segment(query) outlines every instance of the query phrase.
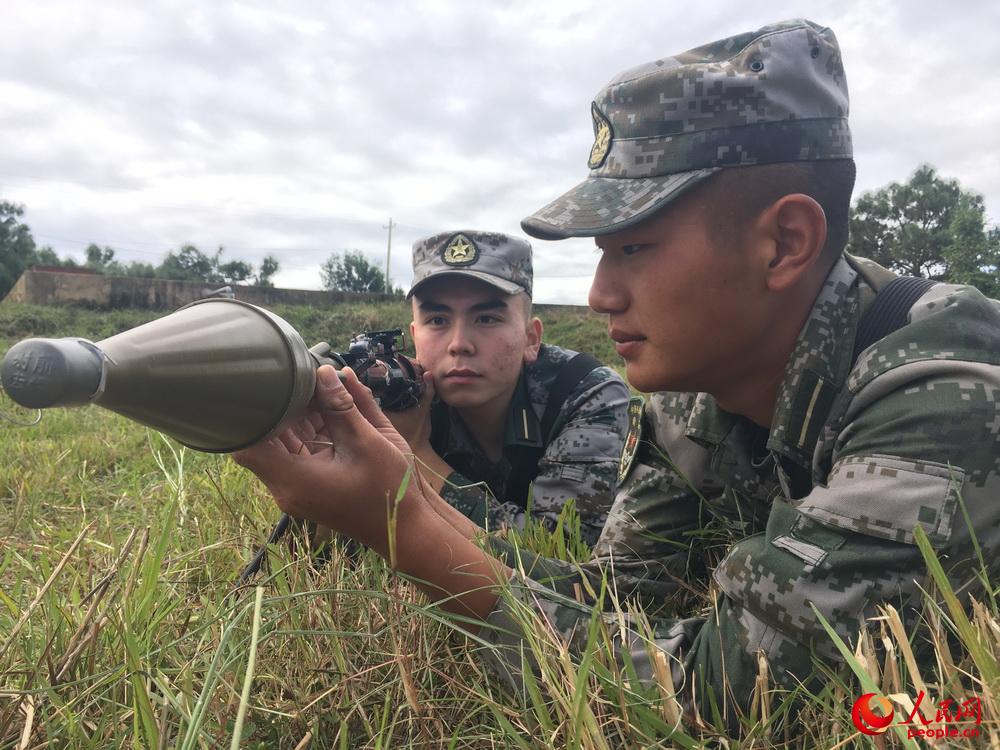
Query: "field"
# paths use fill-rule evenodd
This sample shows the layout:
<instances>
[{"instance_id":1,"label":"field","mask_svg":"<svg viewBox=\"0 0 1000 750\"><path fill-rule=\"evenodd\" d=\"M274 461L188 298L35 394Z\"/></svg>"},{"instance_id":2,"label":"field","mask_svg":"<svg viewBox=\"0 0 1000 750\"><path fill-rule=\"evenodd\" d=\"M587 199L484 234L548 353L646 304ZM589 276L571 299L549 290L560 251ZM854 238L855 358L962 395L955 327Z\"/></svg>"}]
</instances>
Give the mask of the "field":
<instances>
[{"instance_id":1,"label":"field","mask_svg":"<svg viewBox=\"0 0 1000 750\"><path fill-rule=\"evenodd\" d=\"M233 593L234 578L271 529L278 513L259 483L227 458L188 451L157 434L98 408L47 411L35 427L0 420L0 748L370 748L851 747L923 747L892 732L872 739L855 731L850 714L853 699L865 691L914 696L921 686L934 696L982 696L984 722L980 738L936 746L998 747L1000 622L993 596L968 619L951 606L946 584L927 610L938 663L918 672L905 634L889 611L872 637L846 646L844 664L818 695L807 697L801 718L778 729L787 696L771 687L764 669L754 716L746 717L744 741L725 740L719 719L708 715L680 729L678 706L665 685L643 687L612 666L607 641L598 629L583 667L572 663L540 623L528 623L536 635L539 678L524 695L515 695L484 667L483 649L368 552L354 560L336 550L327 565L317 568L282 544L271 549L269 570L256 587ZM26 335L104 337L146 321L152 314L1 306L0 350ZM310 342L326 339L338 349L352 331L397 326L408 319L402 306L386 304L328 310L277 308ZM542 315L552 342L613 357L600 318L546 308ZM533 529L522 540L525 546L556 555L569 555L562 540ZM33 417L3 397L0 413L21 422Z\"/></svg>"}]
</instances>

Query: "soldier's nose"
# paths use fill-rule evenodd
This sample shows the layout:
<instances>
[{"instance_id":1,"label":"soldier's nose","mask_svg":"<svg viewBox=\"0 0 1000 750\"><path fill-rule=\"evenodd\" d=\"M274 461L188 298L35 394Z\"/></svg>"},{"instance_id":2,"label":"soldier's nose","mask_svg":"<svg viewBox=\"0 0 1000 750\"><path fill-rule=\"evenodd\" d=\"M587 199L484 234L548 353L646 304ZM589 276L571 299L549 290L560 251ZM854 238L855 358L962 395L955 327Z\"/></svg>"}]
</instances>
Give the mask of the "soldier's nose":
<instances>
[{"instance_id":1,"label":"soldier's nose","mask_svg":"<svg viewBox=\"0 0 1000 750\"><path fill-rule=\"evenodd\" d=\"M460 329L457 327L450 339L448 350L451 355L463 354L472 354L474 351L474 346L472 340Z\"/></svg>"},{"instance_id":2,"label":"soldier's nose","mask_svg":"<svg viewBox=\"0 0 1000 750\"><path fill-rule=\"evenodd\" d=\"M616 283L615 275L608 267L606 259L603 255L597 267L588 296L588 304L596 312L603 314L609 314L623 311L628 305L627 296L621 284Z\"/></svg>"}]
</instances>

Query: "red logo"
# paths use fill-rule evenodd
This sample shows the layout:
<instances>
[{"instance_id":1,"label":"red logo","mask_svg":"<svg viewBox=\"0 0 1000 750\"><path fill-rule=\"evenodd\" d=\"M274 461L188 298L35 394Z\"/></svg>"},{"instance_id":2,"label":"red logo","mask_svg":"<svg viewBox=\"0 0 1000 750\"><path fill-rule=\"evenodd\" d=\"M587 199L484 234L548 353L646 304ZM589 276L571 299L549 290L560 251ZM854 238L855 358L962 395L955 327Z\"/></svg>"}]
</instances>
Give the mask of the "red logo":
<instances>
[{"instance_id":1,"label":"red logo","mask_svg":"<svg viewBox=\"0 0 1000 750\"><path fill-rule=\"evenodd\" d=\"M907 725L907 738L927 738L978 737L982 718L982 706L979 696L961 702L946 698L936 705L921 711L926 694L922 690L916 697L912 711L904 718L899 718L898 725ZM852 708L852 719L856 728L865 735L876 736L888 730L893 721L894 711L889 700L874 693L866 693L856 700ZM879 708L879 713L874 712L873 707Z\"/></svg>"},{"instance_id":2,"label":"red logo","mask_svg":"<svg viewBox=\"0 0 1000 750\"><path fill-rule=\"evenodd\" d=\"M863 733L870 736L874 736L884 733L888 728L894 716L894 712L888 699L873 693L867 693L858 698L852 709L852 717L855 727ZM871 705L872 701L879 707L882 715L878 715L873 712Z\"/></svg>"}]
</instances>

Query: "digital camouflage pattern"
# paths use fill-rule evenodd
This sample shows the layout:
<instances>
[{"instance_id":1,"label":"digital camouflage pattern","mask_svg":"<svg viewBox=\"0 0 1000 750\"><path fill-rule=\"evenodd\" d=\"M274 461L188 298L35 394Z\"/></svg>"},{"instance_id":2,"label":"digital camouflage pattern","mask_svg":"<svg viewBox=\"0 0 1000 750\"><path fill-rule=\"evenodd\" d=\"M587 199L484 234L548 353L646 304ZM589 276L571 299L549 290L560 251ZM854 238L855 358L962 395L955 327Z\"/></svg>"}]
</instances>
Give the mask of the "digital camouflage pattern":
<instances>
[{"instance_id":1,"label":"digital camouflage pattern","mask_svg":"<svg viewBox=\"0 0 1000 750\"><path fill-rule=\"evenodd\" d=\"M653 612L653 643L644 641L638 628L620 628L618 616L604 615L622 653L629 652L641 678L653 680L655 650L667 656L676 688L689 708L712 690L721 705L746 709L753 699L760 652L767 658L772 679L788 689L813 680L811 654L837 660L835 649L811 607L815 606L847 643L854 643L880 603L893 603L914 630L928 575L913 534L922 526L958 592L976 596L980 585L970 525L994 580L1000 569L1000 306L971 287L938 284L911 307L908 324L871 346L852 364L853 344L860 316L889 272L872 263L844 256L833 268L790 357L769 434L744 418L724 412L709 394L656 393L647 405L638 455L616 498L604 532L582 573L595 580L606 573L621 597L633 596ZM529 605L577 650L583 646L592 609L569 598L581 571L556 562L520 556L528 578L516 573L514 591L522 605L503 599L490 619L499 667L514 678L521 667L514 606ZM675 620L663 607L679 580L701 577L714 568L715 606L699 616ZM511 549L496 545L512 561Z\"/></svg>"},{"instance_id":2,"label":"digital camouflage pattern","mask_svg":"<svg viewBox=\"0 0 1000 750\"><path fill-rule=\"evenodd\" d=\"M521 238L497 232L463 230L439 233L417 241L414 245L412 259L414 276L408 296L414 294L420 286L430 278L445 274L466 276L482 280L509 295L523 292L532 297L532 259L530 243Z\"/></svg>"},{"instance_id":3,"label":"digital camouflage pattern","mask_svg":"<svg viewBox=\"0 0 1000 750\"><path fill-rule=\"evenodd\" d=\"M528 513L552 529L566 501L573 499L580 514L583 539L592 545L600 534L613 501L618 467L627 426L628 388L617 373L605 366L595 368L569 393L552 427L552 439L546 442L539 425L549 400L549 393L561 367L575 355L574 351L543 344L537 360L524 368L510 404L505 429L504 456L495 465L479 447L455 412L439 401L432 408L447 411L447 442L438 453L454 469L441 491L442 497L474 522L493 531L505 526L523 530ZM508 497L507 486L514 455L519 449L544 447L537 474L530 491L530 504L523 498ZM441 438L438 426L431 442L437 447ZM431 423L439 425L440 414Z\"/></svg>"},{"instance_id":4,"label":"digital camouflage pattern","mask_svg":"<svg viewBox=\"0 0 1000 750\"><path fill-rule=\"evenodd\" d=\"M839 47L832 31L803 19L778 23L645 64L619 74L599 92L591 106L595 137L587 162L591 172L585 181L523 221L522 228L529 234L545 240L616 232L640 221L721 168L785 162L852 158L852 145L848 122L848 91Z\"/></svg>"}]
</instances>

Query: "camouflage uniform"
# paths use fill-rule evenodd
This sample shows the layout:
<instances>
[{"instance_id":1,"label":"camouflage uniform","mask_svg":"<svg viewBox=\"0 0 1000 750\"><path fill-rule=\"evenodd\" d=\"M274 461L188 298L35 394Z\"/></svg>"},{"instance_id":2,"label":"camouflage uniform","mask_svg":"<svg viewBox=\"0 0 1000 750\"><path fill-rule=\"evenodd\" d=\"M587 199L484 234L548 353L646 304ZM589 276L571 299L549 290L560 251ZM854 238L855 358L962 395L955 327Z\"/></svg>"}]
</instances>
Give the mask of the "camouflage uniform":
<instances>
[{"instance_id":1,"label":"camouflage uniform","mask_svg":"<svg viewBox=\"0 0 1000 750\"><path fill-rule=\"evenodd\" d=\"M441 490L442 497L474 522L491 530L506 526L523 529L527 514L553 528L565 503L572 497L580 514L582 538L593 546L602 530L613 499L622 440L626 430L626 408L630 397L626 384L610 367L596 367L570 391L553 425L552 438L546 443L539 424L548 402L551 387L561 367L575 355L574 351L543 344L537 360L524 368L510 404L505 428L504 455L496 465L485 455L455 412L439 401L434 408L447 423L447 440L439 454L454 470ZM517 450L545 447L528 499L510 497L506 488Z\"/></svg>"},{"instance_id":2,"label":"camouflage uniform","mask_svg":"<svg viewBox=\"0 0 1000 750\"><path fill-rule=\"evenodd\" d=\"M433 406L431 442L437 452L455 470L447 479L441 493L444 499L481 526L491 529L507 526L523 529L528 514L553 529L566 501L573 498L580 515L582 538L592 545L598 538L613 500L617 467L625 432L629 391L620 376L609 367L596 367L576 384L567 395L550 431L551 439L542 434L541 423L552 387L561 369L577 352L542 344L537 361L524 367L508 408L502 458L495 464L484 454L456 412L440 401ZM533 281L531 245L522 239L502 233L469 230L438 233L415 242L413 249L413 281L408 297L429 280L443 276L473 278L497 288L505 295L524 293L531 298ZM545 448L537 464L538 471L527 497L511 497L509 481L521 451Z\"/></svg>"},{"instance_id":3,"label":"camouflage uniform","mask_svg":"<svg viewBox=\"0 0 1000 750\"><path fill-rule=\"evenodd\" d=\"M654 393L644 412L637 454L621 485L593 559L580 569L522 553L494 541L496 552L519 565L512 589L521 604L503 598L482 633L501 647L494 652L499 668L515 677L521 667L519 625L511 607L528 605L580 652L595 602L578 602L580 574L595 584L606 574L618 597L636 597L652 614L653 643L644 640L635 624L604 613L624 661L629 654L641 678L653 679L656 653L668 657L676 687L687 702L712 690L718 703L748 707L753 695L760 651L769 659L772 678L791 689L812 675L812 656L838 658L812 607L852 643L880 603L894 603L912 623L928 573L915 542L914 528L921 525L955 585L965 595L976 592L976 554L971 529L994 576L1000 563L1000 306L970 287L937 284L910 307L908 324L867 348L855 362L853 348L861 315L891 274L869 261L842 256L833 266L789 358L769 432L740 415L725 412L707 393ZM715 43L623 73L598 95L592 107L595 135L588 179L521 223L528 233L540 237L592 236L614 232L643 221L684 191L724 167L851 157L846 82L833 32L806 21L792 21ZM666 610L678 580L711 572L715 601L706 613Z\"/></svg>"},{"instance_id":4,"label":"camouflage uniform","mask_svg":"<svg viewBox=\"0 0 1000 750\"><path fill-rule=\"evenodd\" d=\"M958 591L975 592L977 563L969 529L958 503L962 497L985 560L1000 571L1000 320L1000 306L973 288L941 284L931 289L910 309L910 323L864 351L852 368L852 349L861 310L872 298L871 279L889 273L867 261L846 258L835 265L800 336L782 384L770 434L764 434L745 418L724 412L707 393L658 393L646 407L638 456L617 496L604 532L584 573L598 580L603 572L613 579L620 595L637 594L648 607L662 604L688 570L702 571L711 552L698 531L715 522L739 538L713 572L718 595L711 611L703 616L653 620L654 646L671 657L675 687L687 697L713 689L718 699L749 705L758 672L757 652L767 654L773 678L789 689L810 677L812 652L831 660L838 656L813 611L813 604L847 642L853 642L878 603L891 602L912 619L927 582L926 567L914 539L914 527L922 525ZM577 572L553 561L525 559L528 571L547 586L525 577L514 590L574 646L583 645L591 609L569 599ZM640 676L651 680L654 670L649 649L637 632L628 631L620 649L629 652ZM517 646L515 622L505 601L490 618L498 645ZM518 669L517 649L502 652L505 671Z\"/></svg>"}]
</instances>

